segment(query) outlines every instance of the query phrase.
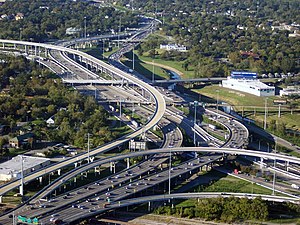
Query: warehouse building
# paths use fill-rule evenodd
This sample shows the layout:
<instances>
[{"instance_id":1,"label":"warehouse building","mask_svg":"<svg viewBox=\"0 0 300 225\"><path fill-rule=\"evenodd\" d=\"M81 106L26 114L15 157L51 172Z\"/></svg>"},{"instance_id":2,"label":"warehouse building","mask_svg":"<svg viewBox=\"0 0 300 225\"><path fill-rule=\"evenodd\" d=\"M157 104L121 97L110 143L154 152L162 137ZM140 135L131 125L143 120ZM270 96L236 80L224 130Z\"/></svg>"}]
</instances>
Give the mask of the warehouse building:
<instances>
[{"instance_id":1,"label":"warehouse building","mask_svg":"<svg viewBox=\"0 0 300 225\"><path fill-rule=\"evenodd\" d=\"M8 181L21 178L21 168L23 168L23 174L25 175L37 170L38 170L50 164L50 159L46 158L37 157L25 156L16 156L10 160L0 164L0 181ZM23 159L23 163L22 161L21 159Z\"/></svg>"},{"instance_id":2,"label":"warehouse building","mask_svg":"<svg viewBox=\"0 0 300 225\"><path fill-rule=\"evenodd\" d=\"M222 85L223 87L235 90L244 92L258 96L274 96L275 94L275 87L272 87L265 84L261 82L257 79L257 74L255 73L250 72L246 72L232 71L230 77L227 77L227 80L222 80Z\"/></svg>"}]
</instances>

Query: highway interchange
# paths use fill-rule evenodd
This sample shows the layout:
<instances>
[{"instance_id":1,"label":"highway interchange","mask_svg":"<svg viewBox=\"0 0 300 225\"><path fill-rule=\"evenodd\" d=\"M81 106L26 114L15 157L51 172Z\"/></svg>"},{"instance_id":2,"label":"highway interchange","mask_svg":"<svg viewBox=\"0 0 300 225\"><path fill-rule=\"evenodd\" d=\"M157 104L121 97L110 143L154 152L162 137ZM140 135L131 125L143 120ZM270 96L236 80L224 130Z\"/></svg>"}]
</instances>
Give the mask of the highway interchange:
<instances>
[{"instance_id":1,"label":"highway interchange","mask_svg":"<svg viewBox=\"0 0 300 225\"><path fill-rule=\"evenodd\" d=\"M71 185L76 175L100 165L111 161L115 162L121 159L110 159L106 162L96 160L89 165L85 164L76 168L70 172L69 177L65 174L47 187L27 204L22 206L15 211L15 215L38 216L44 224L49 223L52 217L57 217L68 223L103 212L110 208L125 206L124 199L140 194L152 189L157 185L168 183L169 179L187 176L203 167L221 159L224 152L252 156L262 157L284 161L299 163L299 159L270 153L260 153L247 151L239 148L247 145L249 133L246 127L236 120L213 110L205 110L206 115L226 128L228 134L225 142L221 142L183 115L174 106L166 106L165 102L170 99L170 95L164 90L160 90L148 84L136 73L132 74L123 66L118 61L119 56L133 47L132 43L120 52L111 57L110 61L115 68L104 63L86 54L73 49L53 45L5 40L0 40L0 42L24 45L40 46L49 50L49 55L51 60L43 62L55 72L59 74L62 79L68 78L80 80L89 79L99 79L98 75L83 66L67 57L73 55L85 58L85 62L91 62L95 65L101 66L111 76L118 79L127 79L129 86L86 86L81 89L94 91L98 100L118 100L128 107L135 107L135 112L148 119L144 125L130 134L104 146L99 147L90 152L90 156L95 156L108 151L146 132L156 125L160 127L164 134L164 141L153 157L138 164L84 187L79 188L53 198L53 192L58 186ZM25 183L67 166L72 166L87 159L87 153L68 159L25 177ZM192 153L199 150L222 153L215 155L210 155L192 158L176 166L172 166L168 160L175 151L188 151ZM219 147L222 149L208 148L180 149L184 137L176 124L185 130L186 134L191 137L196 134L196 143L205 143L209 146ZM20 181L14 181L0 188L1 195L18 186ZM0 224L9 224L9 215L5 215L0 218ZM149 196L144 198L148 200L135 200L139 202L148 202L158 198ZM172 93L172 97L183 102L183 97ZM143 38L150 32L142 32L139 38ZM40 199L51 196L50 200L44 202ZM133 102L139 102L141 106L131 106ZM161 166L167 161L167 167ZM130 84L134 84L135 87L130 88ZM295 197L290 201L297 201ZM134 154L145 154L138 152ZM152 104L142 104L147 102Z\"/></svg>"}]
</instances>

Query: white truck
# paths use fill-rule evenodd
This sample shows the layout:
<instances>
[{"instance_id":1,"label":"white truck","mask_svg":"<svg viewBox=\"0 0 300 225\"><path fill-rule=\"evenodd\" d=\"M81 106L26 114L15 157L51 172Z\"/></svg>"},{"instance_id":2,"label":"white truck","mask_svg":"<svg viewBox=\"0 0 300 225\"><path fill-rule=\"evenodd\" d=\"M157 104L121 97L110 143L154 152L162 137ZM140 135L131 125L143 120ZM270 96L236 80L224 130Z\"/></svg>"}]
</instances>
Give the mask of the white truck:
<instances>
[{"instance_id":1,"label":"white truck","mask_svg":"<svg viewBox=\"0 0 300 225\"><path fill-rule=\"evenodd\" d=\"M291 187L295 189L299 189L299 186L295 184L291 184Z\"/></svg>"}]
</instances>

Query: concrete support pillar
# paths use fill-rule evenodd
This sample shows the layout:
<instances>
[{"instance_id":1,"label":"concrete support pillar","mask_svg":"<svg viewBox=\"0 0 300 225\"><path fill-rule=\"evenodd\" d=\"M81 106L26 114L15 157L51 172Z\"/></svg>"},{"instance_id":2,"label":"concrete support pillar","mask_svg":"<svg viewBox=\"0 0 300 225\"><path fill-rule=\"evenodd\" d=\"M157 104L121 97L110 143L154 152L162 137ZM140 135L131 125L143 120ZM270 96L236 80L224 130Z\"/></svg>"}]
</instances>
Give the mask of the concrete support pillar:
<instances>
[{"instance_id":1,"label":"concrete support pillar","mask_svg":"<svg viewBox=\"0 0 300 225\"><path fill-rule=\"evenodd\" d=\"M76 168L77 168L78 163L76 161L74 164L75 169Z\"/></svg>"},{"instance_id":2,"label":"concrete support pillar","mask_svg":"<svg viewBox=\"0 0 300 225\"><path fill-rule=\"evenodd\" d=\"M5 43L2 43L3 49L5 49Z\"/></svg>"},{"instance_id":3,"label":"concrete support pillar","mask_svg":"<svg viewBox=\"0 0 300 225\"><path fill-rule=\"evenodd\" d=\"M37 46L34 46L35 50L34 48L34 53L36 57L37 55Z\"/></svg>"},{"instance_id":4,"label":"concrete support pillar","mask_svg":"<svg viewBox=\"0 0 300 225\"><path fill-rule=\"evenodd\" d=\"M28 48L26 44L25 46L25 51L26 55L28 51Z\"/></svg>"},{"instance_id":5,"label":"concrete support pillar","mask_svg":"<svg viewBox=\"0 0 300 225\"><path fill-rule=\"evenodd\" d=\"M260 158L260 169L263 169L263 158Z\"/></svg>"},{"instance_id":6,"label":"concrete support pillar","mask_svg":"<svg viewBox=\"0 0 300 225\"><path fill-rule=\"evenodd\" d=\"M75 185L77 181L77 177L75 175L74 179L74 183Z\"/></svg>"},{"instance_id":7,"label":"concrete support pillar","mask_svg":"<svg viewBox=\"0 0 300 225\"><path fill-rule=\"evenodd\" d=\"M19 188L19 192L22 197L24 194L24 187L22 183Z\"/></svg>"},{"instance_id":8,"label":"concrete support pillar","mask_svg":"<svg viewBox=\"0 0 300 225\"><path fill-rule=\"evenodd\" d=\"M96 157L90 157L90 162L93 162L95 158Z\"/></svg>"},{"instance_id":9,"label":"concrete support pillar","mask_svg":"<svg viewBox=\"0 0 300 225\"><path fill-rule=\"evenodd\" d=\"M73 54L73 60L76 61L76 56L77 55Z\"/></svg>"},{"instance_id":10,"label":"concrete support pillar","mask_svg":"<svg viewBox=\"0 0 300 225\"><path fill-rule=\"evenodd\" d=\"M49 55L49 50L47 49L45 49L45 57L48 57Z\"/></svg>"},{"instance_id":11,"label":"concrete support pillar","mask_svg":"<svg viewBox=\"0 0 300 225\"><path fill-rule=\"evenodd\" d=\"M112 162L110 162L110 171L112 174L113 169Z\"/></svg>"},{"instance_id":12,"label":"concrete support pillar","mask_svg":"<svg viewBox=\"0 0 300 225\"><path fill-rule=\"evenodd\" d=\"M148 205L148 212L152 211L151 210L151 202L149 200Z\"/></svg>"},{"instance_id":13,"label":"concrete support pillar","mask_svg":"<svg viewBox=\"0 0 300 225\"><path fill-rule=\"evenodd\" d=\"M59 170L57 171L59 176L61 175L61 169L57 169Z\"/></svg>"},{"instance_id":14,"label":"concrete support pillar","mask_svg":"<svg viewBox=\"0 0 300 225\"><path fill-rule=\"evenodd\" d=\"M127 158L127 169L129 169L130 165L130 160L131 159Z\"/></svg>"},{"instance_id":15,"label":"concrete support pillar","mask_svg":"<svg viewBox=\"0 0 300 225\"><path fill-rule=\"evenodd\" d=\"M14 49L16 49L16 44L14 42Z\"/></svg>"},{"instance_id":16,"label":"concrete support pillar","mask_svg":"<svg viewBox=\"0 0 300 225\"><path fill-rule=\"evenodd\" d=\"M42 183L43 177L41 177L43 176L39 177L39 181L41 185Z\"/></svg>"},{"instance_id":17,"label":"concrete support pillar","mask_svg":"<svg viewBox=\"0 0 300 225\"><path fill-rule=\"evenodd\" d=\"M144 89L142 89L142 95L144 98L145 93Z\"/></svg>"},{"instance_id":18,"label":"concrete support pillar","mask_svg":"<svg viewBox=\"0 0 300 225\"><path fill-rule=\"evenodd\" d=\"M2 197L4 196L0 196L0 203L2 203Z\"/></svg>"},{"instance_id":19,"label":"concrete support pillar","mask_svg":"<svg viewBox=\"0 0 300 225\"><path fill-rule=\"evenodd\" d=\"M286 171L289 172L289 161L287 161L286 164Z\"/></svg>"}]
</instances>

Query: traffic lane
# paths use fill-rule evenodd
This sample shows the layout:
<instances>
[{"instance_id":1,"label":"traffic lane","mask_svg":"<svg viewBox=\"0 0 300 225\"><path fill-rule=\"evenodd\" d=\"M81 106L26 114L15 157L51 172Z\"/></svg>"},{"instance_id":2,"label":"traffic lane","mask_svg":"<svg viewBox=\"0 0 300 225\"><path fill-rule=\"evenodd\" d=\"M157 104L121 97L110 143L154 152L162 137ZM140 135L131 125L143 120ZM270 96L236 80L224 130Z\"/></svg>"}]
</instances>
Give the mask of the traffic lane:
<instances>
[{"instance_id":1,"label":"traffic lane","mask_svg":"<svg viewBox=\"0 0 300 225\"><path fill-rule=\"evenodd\" d=\"M63 204L70 203L74 202L74 196L84 198L88 197L99 192L104 191L110 188L114 185L119 185L123 182L138 177L141 173L145 173L149 170L153 169L155 165L159 164L166 160L160 156L158 157L152 158L148 161L145 161L144 164L135 166L130 170L128 170L122 173L117 175L118 177L111 176L107 178L103 181L97 182L93 185L93 184L88 186L73 190L61 196L51 200L51 203L45 202L41 203L39 200L35 202L30 206L29 206L24 209L24 207L18 210L16 213L20 213L23 215L27 215L28 213L33 216L37 216L41 213L45 213L56 209L62 206L59 202L62 202ZM114 178L118 178L118 182L116 184ZM98 185L101 185L100 189L96 189ZM120 179L124 175L124 180ZM55 205L53 205L53 200L55 201ZM86 188L88 187L88 193ZM30 209L30 212L27 211ZM129 175L128 171L130 171ZM46 206L42 207L39 206ZM96 184L96 188L95 187Z\"/></svg>"},{"instance_id":2,"label":"traffic lane","mask_svg":"<svg viewBox=\"0 0 300 225\"><path fill-rule=\"evenodd\" d=\"M153 186L157 184L169 180L169 169L162 172L149 177L142 181L136 181L131 183L127 186L116 189L112 189L109 193L110 197L112 201L118 201L122 199L127 196L128 197L133 194L146 189ZM207 163L203 163L198 159L194 159L184 163L170 170L171 178L173 178L183 174L183 173L187 173L193 170L205 165ZM78 215L73 216L73 219L80 218L87 215L86 214L91 208L92 204L88 202L81 202L79 206L84 206L84 209L88 211L78 211L78 207L73 211L74 208L70 208L66 210L66 215L74 215L75 213ZM105 200L108 194L104 194L92 199L92 202L96 201L99 205L95 207L100 208L99 206L104 208L104 204L108 202L104 201L99 203L99 199L101 200ZM209 156L211 158L205 157L201 160L211 162L217 158L220 158L220 156ZM61 218L65 221L71 221L71 216L63 217ZM45 220L52 218L48 216ZM92 208L93 210L97 208ZM98 198L98 200L95 199Z\"/></svg>"}]
</instances>

